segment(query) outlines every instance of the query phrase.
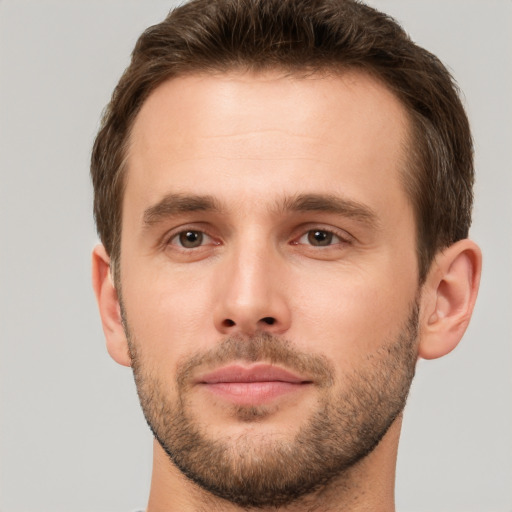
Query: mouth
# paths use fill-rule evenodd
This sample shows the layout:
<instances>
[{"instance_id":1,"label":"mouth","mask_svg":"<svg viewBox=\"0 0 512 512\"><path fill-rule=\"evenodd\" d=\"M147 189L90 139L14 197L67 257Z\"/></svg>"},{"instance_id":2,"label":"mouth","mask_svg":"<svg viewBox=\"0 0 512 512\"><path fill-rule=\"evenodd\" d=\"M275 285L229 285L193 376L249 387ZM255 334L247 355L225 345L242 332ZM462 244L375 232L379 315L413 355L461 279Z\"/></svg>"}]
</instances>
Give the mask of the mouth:
<instances>
[{"instance_id":1,"label":"mouth","mask_svg":"<svg viewBox=\"0 0 512 512\"><path fill-rule=\"evenodd\" d=\"M312 381L302 376L293 373L283 368L268 364L259 364L248 366L233 364L202 375L196 380L196 384L213 394L237 405L255 406L271 402L279 397L301 391L312 385Z\"/></svg>"}]
</instances>

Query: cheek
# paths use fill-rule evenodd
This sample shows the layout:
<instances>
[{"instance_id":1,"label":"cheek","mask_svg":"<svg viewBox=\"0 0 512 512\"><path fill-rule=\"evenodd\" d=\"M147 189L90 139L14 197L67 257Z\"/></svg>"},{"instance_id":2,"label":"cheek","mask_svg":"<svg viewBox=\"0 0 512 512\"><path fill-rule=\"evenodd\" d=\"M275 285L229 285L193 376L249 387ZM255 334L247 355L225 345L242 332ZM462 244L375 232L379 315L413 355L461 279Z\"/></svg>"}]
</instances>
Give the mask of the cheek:
<instances>
[{"instance_id":1,"label":"cheek","mask_svg":"<svg viewBox=\"0 0 512 512\"><path fill-rule=\"evenodd\" d=\"M127 319L134 337L144 352L144 357L154 359L155 364L173 364L183 356L208 347L208 339L211 343L212 336L208 334L207 327L208 323L213 324L207 313L212 309L211 287L205 281L204 276L200 279L192 273L182 275L162 269L133 273L123 282L123 296Z\"/></svg>"},{"instance_id":2,"label":"cheek","mask_svg":"<svg viewBox=\"0 0 512 512\"><path fill-rule=\"evenodd\" d=\"M317 274L315 281L307 281L303 283L295 322L293 339L299 339L305 346L314 347L336 362L337 366L348 369L355 361L378 350L382 345L393 341L401 331L407 320L416 295L417 285L413 271L407 281L388 278L392 273L356 271L352 269L346 272L333 272L323 277Z\"/></svg>"}]
</instances>

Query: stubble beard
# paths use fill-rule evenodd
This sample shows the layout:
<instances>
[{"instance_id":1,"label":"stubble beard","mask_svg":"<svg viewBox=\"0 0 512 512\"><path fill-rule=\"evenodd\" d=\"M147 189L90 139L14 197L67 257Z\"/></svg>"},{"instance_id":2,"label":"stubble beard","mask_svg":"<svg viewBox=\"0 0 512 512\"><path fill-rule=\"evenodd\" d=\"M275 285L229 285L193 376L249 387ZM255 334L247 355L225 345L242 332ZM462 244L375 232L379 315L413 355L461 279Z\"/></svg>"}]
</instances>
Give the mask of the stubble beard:
<instances>
[{"instance_id":1,"label":"stubble beard","mask_svg":"<svg viewBox=\"0 0 512 512\"><path fill-rule=\"evenodd\" d=\"M166 387L155 372L145 366L140 342L134 339L123 311L137 391L146 420L155 437L172 462L181 472L207 492L245 508L278 507L296 502L308 495L324 489L336 480L339 485L348 480L350 469L372 452L405 406L417 359L418 307L415 302L405 325L396 339L383 345L377 352L366 357L364 364L343 377L343 387L337 386L333 365L324 357L297 352L291 342L267 333L260 333L250 338L229 337L209 352L195 355L180 366L176 378L177 400L173 401L167 396ZM320 393L318 405L294 436L264 436L251 432L234 437L212 438L207 426L200 426L190 402L190 374L203 365L224 364L240 360L250 362L267 362L284 365L300 374L305 371L314 376ZM233 413L239 422L256 423L265 419L269 409L263 407L238 406Z\"/></svg>"}]
</instances>

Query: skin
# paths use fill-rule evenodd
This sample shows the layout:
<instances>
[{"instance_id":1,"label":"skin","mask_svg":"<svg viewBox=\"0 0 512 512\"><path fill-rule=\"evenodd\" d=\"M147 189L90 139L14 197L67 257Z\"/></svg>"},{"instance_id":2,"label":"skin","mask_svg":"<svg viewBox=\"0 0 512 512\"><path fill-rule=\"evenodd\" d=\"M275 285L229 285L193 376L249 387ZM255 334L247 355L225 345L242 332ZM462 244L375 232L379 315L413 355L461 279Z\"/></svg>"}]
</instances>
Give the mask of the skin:
<instances>
[{"instance_id":1,"label":"skin","mask_svg":"<svg viewBox=\"0 0 512 512\"><path fill-rule=\"evenodd\" d=\"M460 241L438 254L423 286L419 289L415 223L409 198L402 187L399 174L406 171L409 122L405 109L389 90L374 79L355 71L333 76L290 77L276 71L263 74L190 75L165 82L148 97L135 122L129 146L123 212L120 284L126 318L145 365L157 374L172 400L178 399L175 378L181 363L194 354L210 350L228 335L251 336L259 330L287 338L299 351L328 359L335 372L335 387L343 390L343 376L358 369L399 333L415 300L419 298L418 356L431 359L448 353L457 345L468 324L476 297L481 265L480 251L471 240ZM314 502L323 510L394 511L394 472L401 420L399 416L375 450L343 477L351 486L336 484L285 510L311 510ZM313 386L272 400L271 413L259 422L240 421L230 404L201 388L189 394L195 421L208 427L210 437L249 435L256 444L267 436L292 437L318 403L320 390ZM173 466L159 444L155 442L153 478L148 511L240 510L198 489ZM127 337L120 317L119 297L110 277L108 256L101 245L93 253L93 280L110 354L120 364L131 366ZM167 196L211 196L219 208L215 210L173 212L161 205ZM309 193L343 202L344 209L313 211L285 208L294 199ZM203 244L194 248L181 248L179 235L184 229L204 232ZM308 235L313 230L329 231L335 234L329 246L315 246Z\"/></svg>"}]
</instances>

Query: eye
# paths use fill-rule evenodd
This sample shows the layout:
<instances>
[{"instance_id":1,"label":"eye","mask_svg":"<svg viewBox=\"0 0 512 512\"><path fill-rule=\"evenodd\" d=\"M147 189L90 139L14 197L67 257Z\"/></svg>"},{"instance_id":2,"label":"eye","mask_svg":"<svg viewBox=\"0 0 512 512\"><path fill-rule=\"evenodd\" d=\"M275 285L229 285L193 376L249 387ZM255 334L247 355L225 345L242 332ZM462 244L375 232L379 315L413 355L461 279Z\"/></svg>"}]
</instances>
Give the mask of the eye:
<instances>
[{"instance_id":1,"label":"eye","mask_svg":"<svg viewBox=\"0 0 512 512\"><path fill-rule=\"evenodd\" d=\"M326 247L334 244L338 244L344 242L341 238L332 232L327 230L313 229L302 235L298 241L298 243L305 244L317 247Z\"/></svg>"},{"instance_id":2,"label":"eye","mask_svg":"<svg viewBox=\"0 0 512 512\"><path fill-rule=\"evenodd\" d=\"M185 230L175 235L170 241L170 243L188 249L193 249L201 246L211 241L210 237L201 231L195 230Z\"/></svg>"}]
</instances>

